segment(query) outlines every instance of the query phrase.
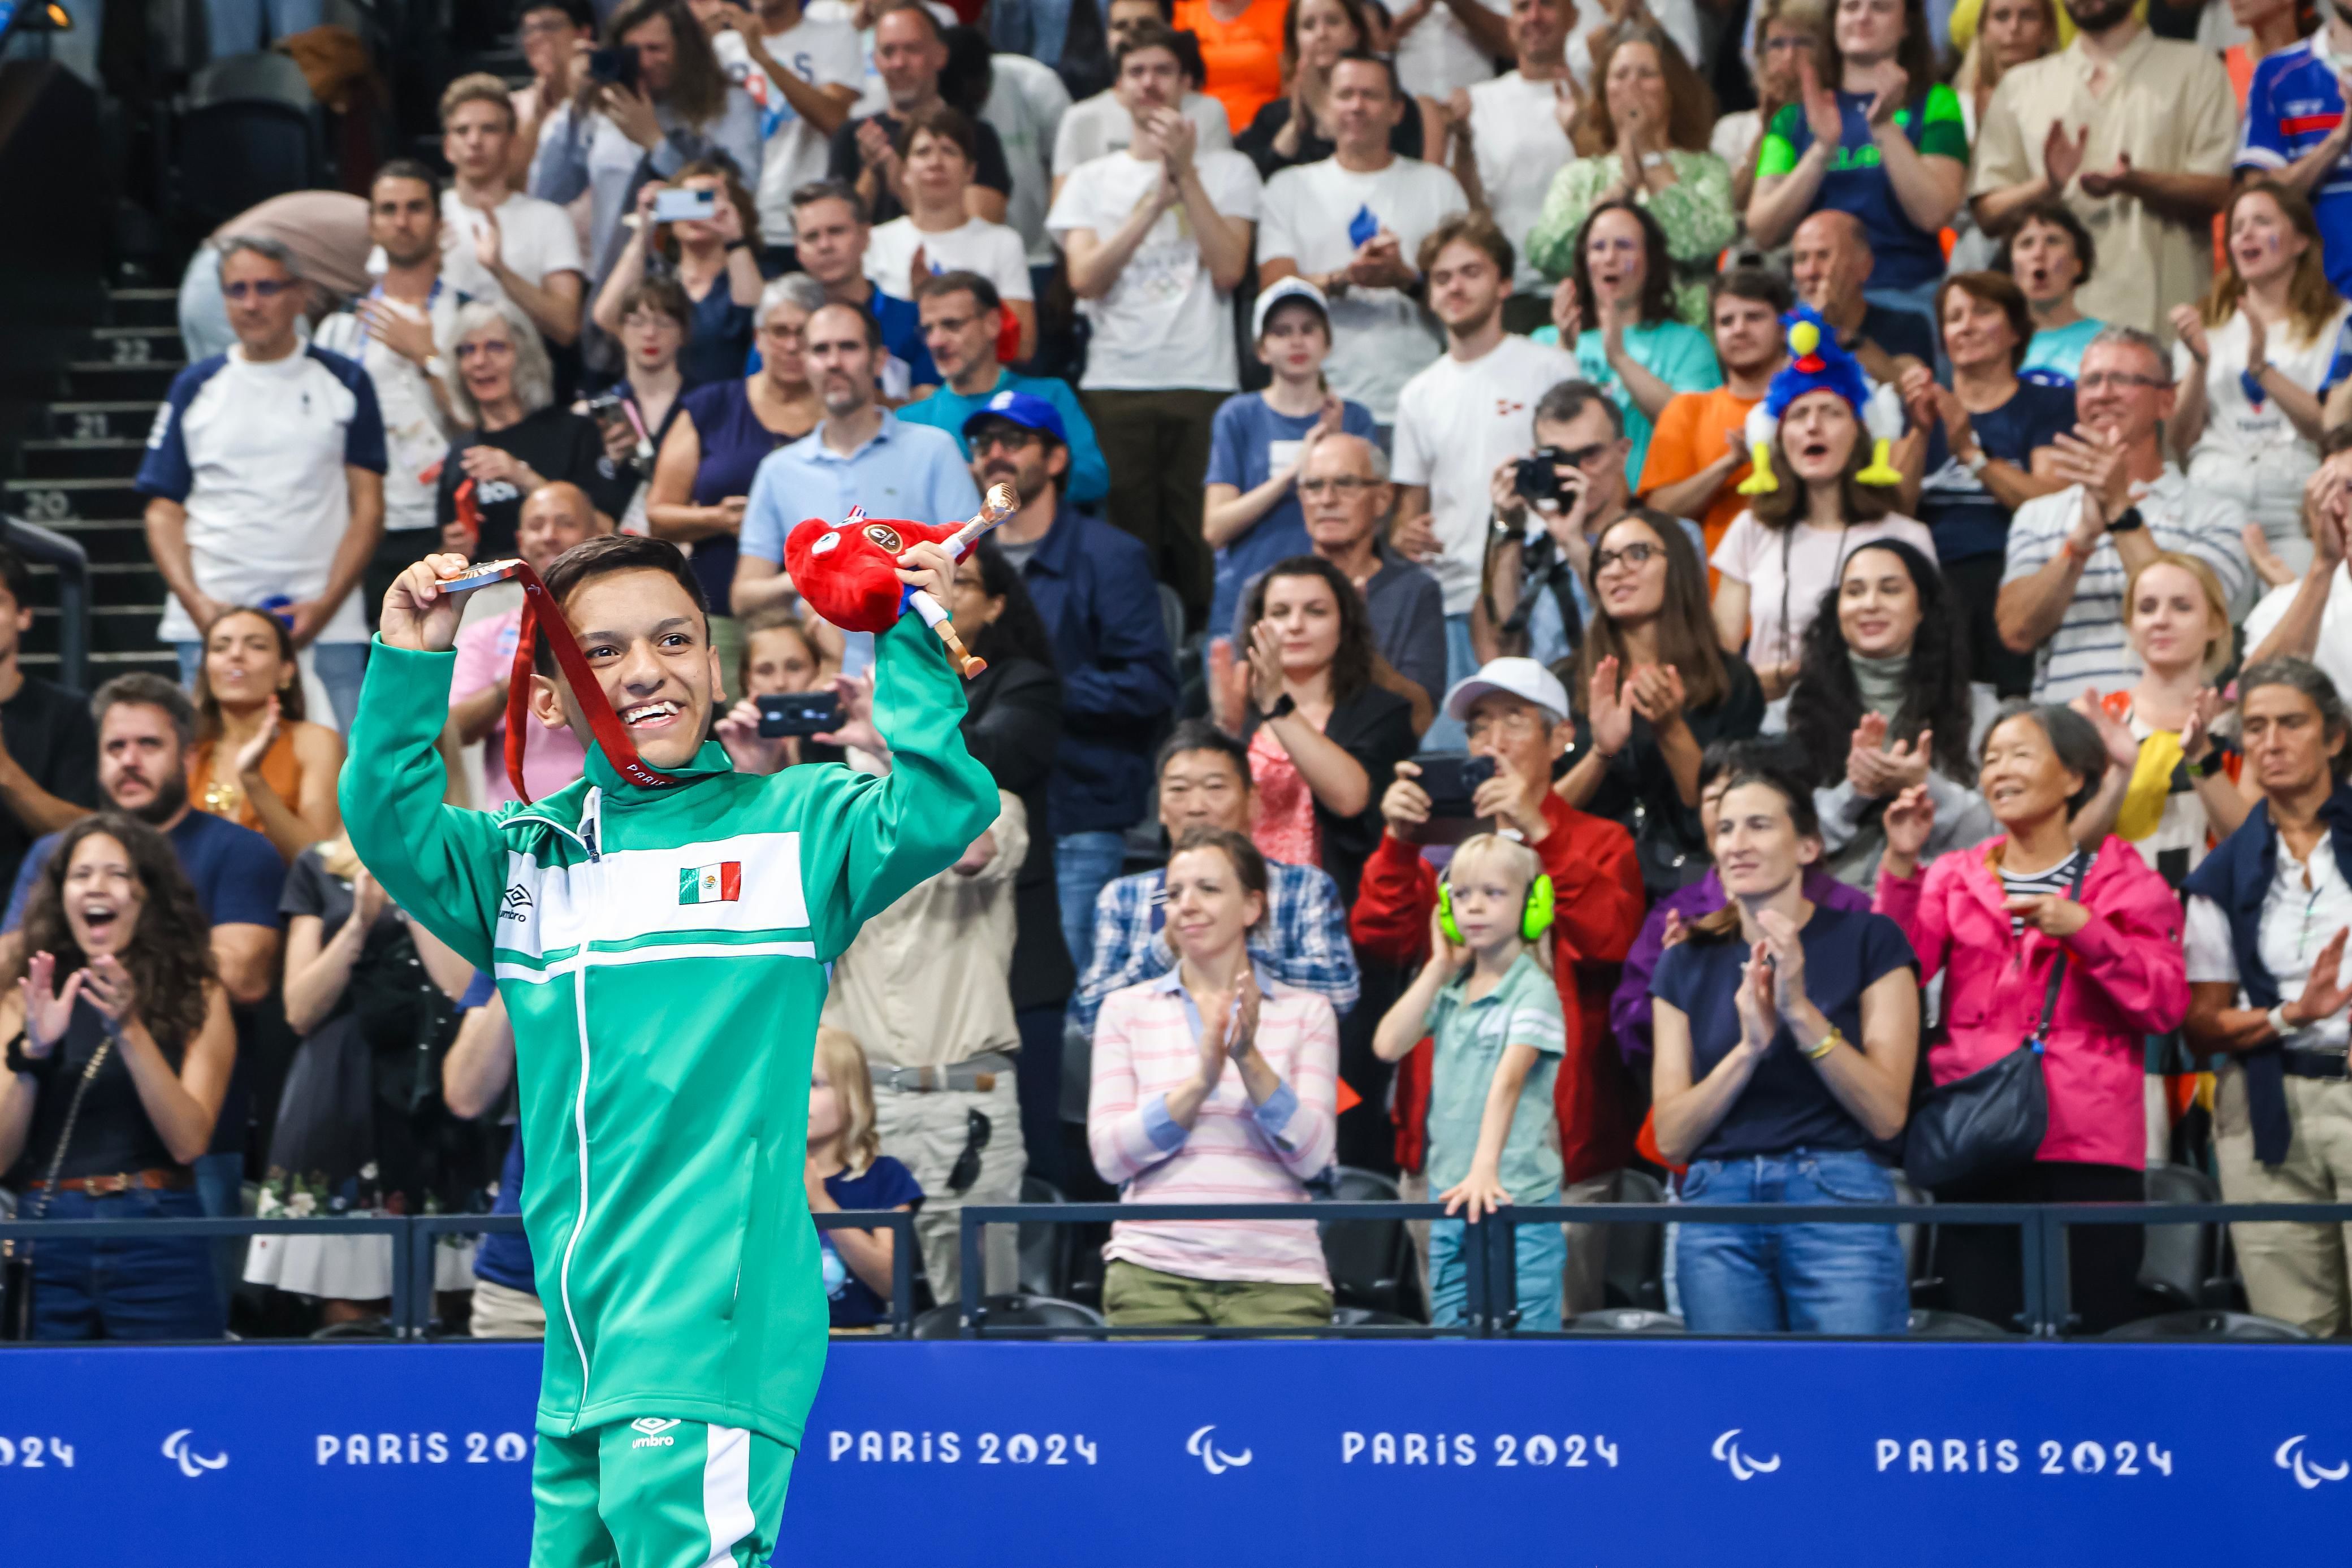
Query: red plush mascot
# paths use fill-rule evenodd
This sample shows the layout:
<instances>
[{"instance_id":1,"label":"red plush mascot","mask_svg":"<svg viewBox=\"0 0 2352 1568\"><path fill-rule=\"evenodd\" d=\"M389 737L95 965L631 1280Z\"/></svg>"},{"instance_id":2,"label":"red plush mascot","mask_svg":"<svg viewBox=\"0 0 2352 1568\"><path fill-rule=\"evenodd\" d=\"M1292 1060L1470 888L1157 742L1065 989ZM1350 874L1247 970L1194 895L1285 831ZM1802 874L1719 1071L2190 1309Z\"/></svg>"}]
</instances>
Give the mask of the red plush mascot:
<instances>
[{"instance_id":1,"label":"red plush mascot","mask_svg":"<svg viewBox=\"0 0 2352 1568\"><path fill-rule=\"evenodd\" d=\"M945 546L952 559L961 560L980 538L1017 509L1016 498L1007 486L992 486L978 515L958 525L933 525L908 520L869 518L857 507L838 526L813 517L799 523L786 538L784 566L795 590L827 622L846 630L878 633L890 628L910 604L947 645L950 655L967 679L979 674L986 664L965 650L949 621L949 612L928 593L908 588L897 575L898 556L914 544L931 541Z\"/></svg>"}]
</instances>

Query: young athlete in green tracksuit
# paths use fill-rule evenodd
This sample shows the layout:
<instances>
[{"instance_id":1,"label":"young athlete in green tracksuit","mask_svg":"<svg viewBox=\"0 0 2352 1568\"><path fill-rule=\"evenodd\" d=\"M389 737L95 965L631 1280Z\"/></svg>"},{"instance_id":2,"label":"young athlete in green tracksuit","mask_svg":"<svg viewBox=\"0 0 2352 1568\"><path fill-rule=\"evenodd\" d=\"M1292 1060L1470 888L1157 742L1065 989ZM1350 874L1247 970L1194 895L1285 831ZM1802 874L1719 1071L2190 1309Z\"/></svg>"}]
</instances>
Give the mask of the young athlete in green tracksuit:
<instances>
[{"instance_id":1,"label":"young athlete in green tracksuit","mask_svg":"<svg viewBox=\"0 0 2352 1568\"><path fill-rule=\"evenodd\" d=\"M833 765L741 775L707 734L719 677L697 580L674 546L623 536L578 546L551 568L546 582L642 762L677 781L665 789L634 785L591 743L583 779L543 800L484 814L446 807L441 758L458 601L437 588L466 563L440 555L411 568L387 594L341 789L343 815L356 852L401 907L498 980L514 1023L522 1135L531 1162L521 1206L549 1319L538 1426L532 1568L684 1568L766 1562L825 1352L828 1315L803 1181L808 1087L826 970L866 919L955 861L998 812L995 785L959 738L964 696L939 643L913 616L878 638L873 719L894 759L882 779ZM591 730L542 648L530 703L540 720ZM942 602L953 568L936 546L919 546L901 561Z\"/></svg>"}]
</instances>

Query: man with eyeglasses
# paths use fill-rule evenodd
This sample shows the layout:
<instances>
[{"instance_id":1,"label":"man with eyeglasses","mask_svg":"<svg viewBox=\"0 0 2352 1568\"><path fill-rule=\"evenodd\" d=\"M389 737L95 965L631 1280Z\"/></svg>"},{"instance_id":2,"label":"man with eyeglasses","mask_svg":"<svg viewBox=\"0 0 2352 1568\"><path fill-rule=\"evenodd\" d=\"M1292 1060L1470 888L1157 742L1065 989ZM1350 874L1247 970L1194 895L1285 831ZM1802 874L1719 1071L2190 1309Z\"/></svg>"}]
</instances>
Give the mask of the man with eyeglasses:
<instances>
[{"instance_id":1,"label":"man with eyeglasses","mask_svg":"<svg viewBox=\"0 0 2352 1568\"><path fill-rule=\"evenodd\" d=\"M1433 705L1445 688L1447 659L1443 591L1434 575L1397 553L1383 536L1383 524L1392 509L1395 487L1389 482L1386 458L1377 444L1359 435L1339 433L1322 438L1303 460L1297 486L1313 553L1332 563L1353 583L1365 601L1376 649L1397 673L1420 686ZM1238 605L1233 632L1236 646L1246 645Z\"/></svg>"},{"instance_id":2,"label":"man with eyeglasses","mask_svg":"<svg viewBox=\"0 0 2352 1568\"><path fill-rule=\"evenodd\" d=\"M1416 256L1428 280L1428 304L1445 329L1447 352L1407 381L1396 398L1395 477L1402 487L1392 542L1402 555L1432 570L1444 591L1448 642L1447 683L1466 678L1480 663L1472 631L1494 494L1493 476L1526 456L1529 416L1549 389L1579 374L1572 355L1504 329L1503 312L1515 274L1514 246L1487 215L1475 212L1449 219L1429 232Z\"/></svg>"},{"instance_id":3,"label":"man with eyeglasses","mask_svg":"<svg viewBox=\"0 0 2352 1568\"><path fill-rule=\"evenodd\" d=\"M1636 512L1659 529L1679 526L1697 549L1704 549L1698 525L1632 505L1624 472L1628 445L1622 412L1604 390L1586 380L1568 380L1548 390L1537 404L1533 421L1536 448L1524 473L1520 458L1507 459L1491 472L1489 495L1493 521L1480 609L1482 638L1548 665L1572 653L1593 611L1586 584L1591 580L1591 547L1611 525Z\"/></svg>"},{"instance_id":4,"label":"man with eyeglasses","mask_svg":"<svg viewBox=\"0 0 2352 1568\"><path fill-rule=\"evenodd\" d=\"M1005 368L1000 356L1004 319L1000 295L990 279L970 271L950 271L929 277L916 292L925 344L943 382L931 395L899 409L901 419L942 429L955 435L968 460L971 455L962 437L963 423L1001 391L1019 391L1050 402L1062 421L1070 456L1066 496L1073 505L1091 507L1100 503L1108 488L1108 468L1092 424L1067 382L1059 378L1018 374Z\"/></svg>"},{"instance_id":5,"label":"man with eyeglasses","mask_svg":"<svg viewBox=\"0 0 2352 1568\"><path fill-rule=\"evenodd\" d=\"M2191 485L2163 451L2162 426L2176 403L2170 360L2154 337L2137 329L2110 325L2085 349L2076 383L2077 428L2057 435L2036 476L2063 480L2069 487L2029 501L2014 512L1995 614L2002 642L2012 653L2038 654L2032 697L2036 704L2063 702L2087 692L2115 692L2137 682L2142 664L2126 639L2125 598L2130 577L2161 551L2188 553L2212 568L2238 617L2251 606L2252 581L2241 536L2250 518L2238 502Z\"/></svg>"},{"instance_id":6,"label":"man with eyeglasses","mask_svg":"<svg viewBox=\"0 0 2352 1568\"><path fill-rule=\"evenodd\" d=\"M1565 1175L1561 1204L1612 1201L1620 1172L1632 1157L1643 1098L1609 1035L1608 1012L1620 968L1644 916L1645 898L1633 841L1623 826L1570 807L1551 788L1551 769L1575 737L1567 694L1559 680L1532 658L1505 657L1491 661L1447 694L1444 712L1463 726L1471 756L1493 760L1494 773L1473 793L1470 809L1481 826L1520 840L1535 851L1555 890L1552 977L1561 1002L1568 1048L1553 1092ZM1363 956L1413 968L1426 960L1439 873L1422 853L1433 807L1417 763L1400 762L1380 805L1387 828L1365 867L1349 921L1350 936ZM1399 1163L1410 1174L1423 1169L1432 1053L1424 1041L1401 1063L1393 1091ZM1602 1306L1603 1227L1570 1225L1563 1308L1569 1316Z\"/></svg>"},{"instance_id":7,"label":"man with eyeglasses","mask_svg":"<svg viewBox=\"0 0 2352 1568\"><path fill-rule=\"evenodd\" d=\"M1344 1018L1359 1000L1360 977L1336 883L1322 868L1267 859L1267 910L1247 942L1254 960L1265 973L1286 986L1318 992ZM1121 877L1103 886L1093 908L1092 952L1069 1005L1068 1023L1089 1037L1102 1002L1112 991L1160 977L1178 962L1165 935L1165 873L1164 868ZM1248 833L1255 787L1244 744L1204 718L1180 720L1160 750L1156 766L1159 821L1171 845L1194 827Z\"/></svg>"},{"instance_id":8,"label":"man with eyeglasses","mask_svg":"<svg viewBox=\"0 0 2352 1568\"><path fill-rule=\"evenodd\" d=\"M1013 486L1021 506L991 537L1021 574L1053 646L1063 693L1064 725L1046 792L1061 928L1073 964L1083 973L1088 962L1097 895L1122 867L1125 831L1135 823L1148 788L1152 741L1177 700L1178 687L1167 628L1145 547L1123 531L1074 511L1060 496L1070 456L1065 427L1053 405L1023 391L1002 391L969 418L962 433L972 453L971 474L981 490L1001 483Z\"/></svg>"},{"instance_id":9,"label":"man with eyeglasses","mask_svg":"<svg viewBox=\"0 0 2352 1568\"><path fill-rule=\"evenodd\" d=\"M356 709L369 633L362 606L353 593L378 546L383 521L384 429L373 387L363 368L339 354L302 344L294 329L307 296L290 251L273 241L232 235L219 243L219 279L237 342L227 353L191 364L176 375L151 430L135 488L144 496L148 549L171 592L157 635L177 652L183 680L191 684L203 658L203 632L227 608L278 601L297 647L309 647L340 726L347 729Z\"/></svg>"}]
</instances>

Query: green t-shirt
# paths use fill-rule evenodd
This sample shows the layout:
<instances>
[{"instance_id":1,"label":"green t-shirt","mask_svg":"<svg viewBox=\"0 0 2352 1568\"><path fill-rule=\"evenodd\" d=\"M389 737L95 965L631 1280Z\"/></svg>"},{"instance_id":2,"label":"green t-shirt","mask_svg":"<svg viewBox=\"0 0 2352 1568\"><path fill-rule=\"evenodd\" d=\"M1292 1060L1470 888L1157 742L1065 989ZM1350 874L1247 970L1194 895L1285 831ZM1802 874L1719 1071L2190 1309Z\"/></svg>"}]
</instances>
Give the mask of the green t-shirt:
<instances>
[{"instance_id":1,"label":"green t-shirt","mask_svg":"<svg viewBox=\"0 0 2352 1568\"><path fill-rule=\"evenodd\" d=\"M1565 1047L1563 1016L1553 977L1524 952L1491 992L1475 1001L1465 1000L1471 969L1466 967L1442 988L1424 1023L1434 1043L1427 1127L1427 1173L1433 1196L1465 1179L1476 1152L1488 1092L1507 1046L1524 1044L1539 1053L1525 1080L1498 1166L1499 1180L1517 1204L1554 1201L1564 1175L1553 1104L1554 1084Z\"/></svg>"},{"instance_id":2,"label":"green t-shirt","mask_svg":"<svg viewBox=\"0 0 2352 1568\"><path fill-rule=\"evenodd\" d=\"M1882 289L1910 289L1938 279L1946 268L1939 235L1918 227L1904 210L1885 171L1866 115L1874 94L1836 93L1843 120L1842 140L1813 203L1813 210L1831 208L1853 213L1864 225L1876 261L1868 286ZM1922 101L1896 110L1894 120L1921 155L1951 158L1966 167L1969 152L1958 98L1948 85L1932 86ZM1793 170L1814 140L1801 104L1781 108L1771 122L1759 148L1758 178L1785 175Z\"/></svg>"}]
</instances>

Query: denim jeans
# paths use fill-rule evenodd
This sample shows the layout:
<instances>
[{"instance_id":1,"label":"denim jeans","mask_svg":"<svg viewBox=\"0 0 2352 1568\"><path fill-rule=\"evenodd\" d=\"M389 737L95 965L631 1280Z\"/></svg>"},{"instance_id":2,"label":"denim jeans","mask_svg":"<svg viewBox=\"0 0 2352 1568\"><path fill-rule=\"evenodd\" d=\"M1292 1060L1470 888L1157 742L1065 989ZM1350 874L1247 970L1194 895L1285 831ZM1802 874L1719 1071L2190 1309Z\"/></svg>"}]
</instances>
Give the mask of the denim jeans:
<instances>
[{"instance_id":1,"label":"denim jeans","mask_svg":"<svg viewBox=\"0 0 2352 1568\"><path fill-rule=\"evenodd\" d=\"M1560 1224L1516 1225L1515 1268L1518 1330L1558 1331L1563 1324L1563 1272L1567 1259L1566 1237ZM1464 1248L1465 1222L1458 1219L1440 1219L1430 1222L1430 1289L1433 1325L1460 1325L1466 1321L1468 1298ZM1558 1202L1556 1195L1539 1201Z\"/></svg>"},{"instance_id":2,"label":"denim jeans","mask_svg":"<svg viewBox=\"0 0 2352 1568\"><path fill-rule=\"evenodd\" d=\"M323 7L320 0L205 0L210 53L213 57L259 50L267 45L320 25Z\"/></svg>"},{"instance_id":3,"label":"denim jeans","mask_svg":"<svg viewBox=\"0 0 2352 1568\"><path fill-rule=\"evenodd\" d=\"M1909 1307L1905 1261L1895 1228L1861 1225L1717 1225L1685 1221L1676 1238L1677 1290L1687 1326L1700 1333L1799 1333L1890 1335L1905 1333ZM1684 1179L1680 1200L1689 1204L1888 1204L1895 1198L1887 1171L1861 1151L1798 1151L1693 1163Z\"/></svg>"},{"instance_id":4,"label":"denim jeans","mask_svg":"<svg viewBox=\"0 0 2352 1568\"><path fill-rule=\"evenodd\" d=\"M198 1340L221 1338L226 1327L226 1302L215 1276L209 1241L202 1239L36 1239L34 1257L34 1337L43 1340ZM54 1193L42 1218L59 1220L202 1218L205 1210L195 1190L137 1191L97 1198L72 1190ZM27 1215L41 1207L37 1193L24 1205Z\"/></svg>"},{"instance_id":5,"label":"denim jeans","mask_svg":"<svg viewBox=\"0 0 2352 1568\"><path fill-rule=\"evenodd\" d=\"M368 643L317 643L310 644L311 668L329 695L334 727L347 735L354 719L364 674ZM174 643L183 684L192 689L203 659L203 643L196 642ZM312 715L313 721L320 721L321 716Z\"/></svg>"},{"instance_id":6,"label":"denim jeans","mask_svg":"<svg viewBox=\"0 0 2352 1568\"><path fill-rule=\"evenodd\" d=\"M1072 961L1082 976L1090 958L1097 899L1103 887L1118 875L1124 860L1124 834L1116 831L1094 831L1057 835L1055 846L1057 894L1062 929Z\"/></svg>"}]
</instances>

